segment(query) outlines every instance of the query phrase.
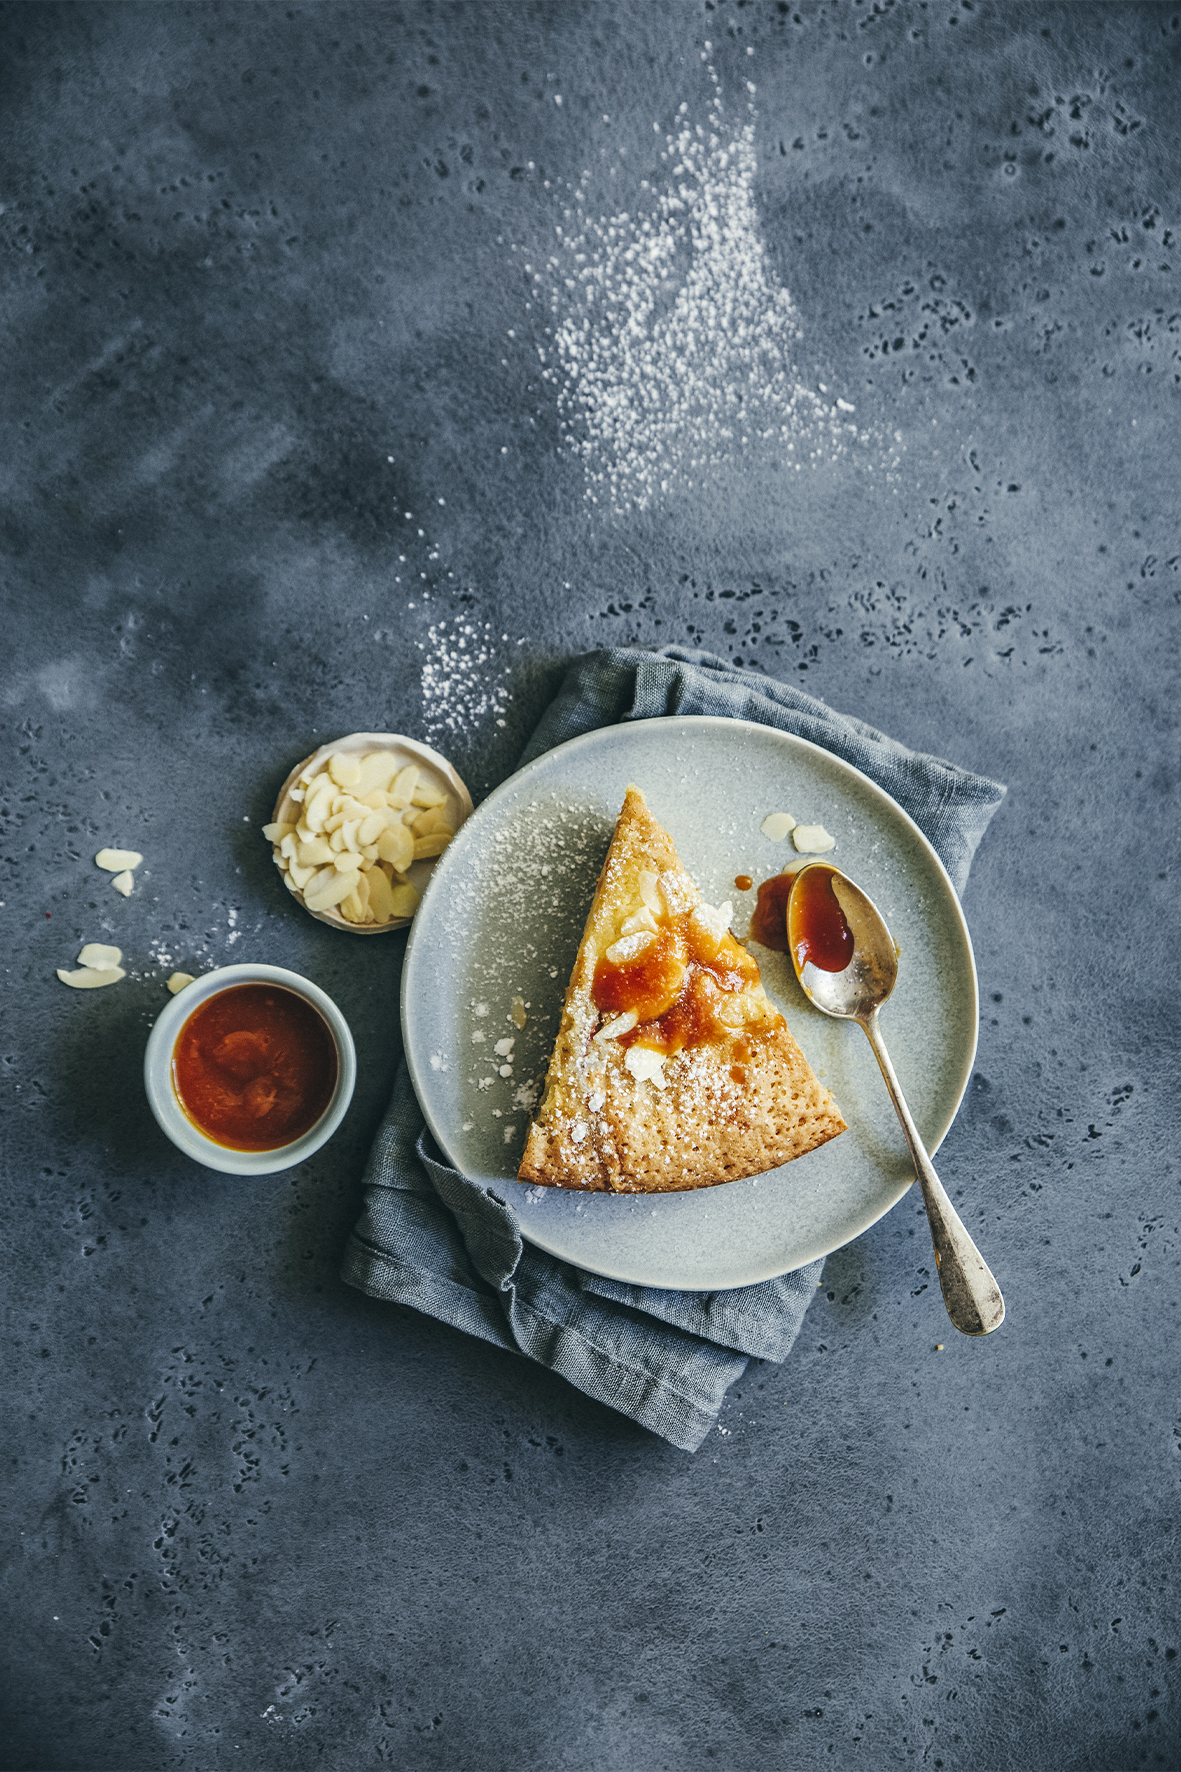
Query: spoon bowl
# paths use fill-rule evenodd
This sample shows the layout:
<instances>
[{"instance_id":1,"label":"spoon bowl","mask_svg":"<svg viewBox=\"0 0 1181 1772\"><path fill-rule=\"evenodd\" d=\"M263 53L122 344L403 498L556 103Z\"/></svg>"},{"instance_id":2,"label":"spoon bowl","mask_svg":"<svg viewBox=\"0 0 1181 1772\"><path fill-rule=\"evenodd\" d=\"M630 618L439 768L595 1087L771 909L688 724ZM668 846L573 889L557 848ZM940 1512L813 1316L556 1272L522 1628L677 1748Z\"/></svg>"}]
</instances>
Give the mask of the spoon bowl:
<instances>
[{"instance_id":1,"label":"spoon bowl","mask_svg":"<svg viewBox=\"0 0 1181 1772\"><path fill-rule=\"evenodd\" d=\"M856 1019L885 1003L895 986L898 969L898 951L883 917L863 890L829 863L813 863L800 870L795 879L819 869L829 876L832 894L854 940L852 959L842 972L832 973L806 959L796 966L797 975L809 999L826 1013L839 1018ZM794 963L804 933L800 912L805 900L802 890L798 897L794 886L788 902L788 934ZM792 906L796 906L796 927L793 934Z\"/></svg>"},{"instance_id":2,"label":"spoon bowl","mask_svg":"<svg viewBox=\"0 0 1181 1772\"><path fill-rule=\"evenodd\" d=\"M826 1015L857 1022L869 1039L903 1130L921 1186L930 1227L942 1294L952 1324L966 1335L985 1335L1000 1326L1006 1311L999 1287L957 1214L932 1165L900 1087L880 1031L878 1015L897 981L899 954L884 918L861 888L829 862L803 865L793 879L786 910L788 945L796 975L808 999ZM853 952L839 972L817 963L815 957L847 953L850 936Z\"/></svg>"}]
</instances>

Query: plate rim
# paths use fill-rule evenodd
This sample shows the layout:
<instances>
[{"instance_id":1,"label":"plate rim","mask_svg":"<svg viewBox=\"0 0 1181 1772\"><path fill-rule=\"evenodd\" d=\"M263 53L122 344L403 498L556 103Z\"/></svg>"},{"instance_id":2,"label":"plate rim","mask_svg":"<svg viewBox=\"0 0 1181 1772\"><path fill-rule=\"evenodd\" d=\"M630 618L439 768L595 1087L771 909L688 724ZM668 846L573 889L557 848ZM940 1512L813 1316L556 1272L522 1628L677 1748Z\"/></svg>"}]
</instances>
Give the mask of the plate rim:
<instances>
[{"instance_id":1,"label":"plate rim","mask_svg":"<svg viewBox=\"0 0 1181 1772\"><path fill-rule=\"evenodd\" d=\"M505 794L566 753L591 746L631 725L647 730L706 726L767 736L822 758L853 778L899 818L932 863L952 909L955 928L962 943L971 985L971 1041L946 1119L927 1147L932 1156L939 1150L957 1116L970 1082L979 1042L979 984L971 936L958 893L937 851L910 814L877 782L835 752L797 734L761 722L720 715L675 714L634 721L621 720L580 733L532 759L503 780L475 808L442 856L426 888L424 905L453 867L459 865L465 848ZM427 1126L448 1163L468 1180L501 1180L471 1175L457 1158L431 1108L407 1033L409 997L420 928L421 905L410 927L400 980L399 1009L403 1049L414 1091ZM788 1269L773 1264L743 1280L710 1286L696 1277L690 1288L695 1291L732 1290L782 1277L849 1245L891 1211L916 1183L913 1175L877 1210L843 1230L836 1241L824 1242ZM655 1282L580 1258L575 1265L604 1278L661 1290L685 1289L676 1282ZM532 1232L520 1213L514 1213L522 1239L565 1262L574 1259Z\"/></svg>"}]
</instances>

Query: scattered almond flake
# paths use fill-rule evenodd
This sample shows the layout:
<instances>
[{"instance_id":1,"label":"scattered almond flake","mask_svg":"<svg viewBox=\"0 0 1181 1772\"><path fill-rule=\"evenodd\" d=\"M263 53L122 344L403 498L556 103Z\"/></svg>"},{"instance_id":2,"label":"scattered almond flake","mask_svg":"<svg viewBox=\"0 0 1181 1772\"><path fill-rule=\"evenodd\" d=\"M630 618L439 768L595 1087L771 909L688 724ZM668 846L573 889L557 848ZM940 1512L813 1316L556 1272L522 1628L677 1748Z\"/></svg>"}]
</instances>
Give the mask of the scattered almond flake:
<instances>
[{"instance_id":1,"label":"scattered almond flake","mask_svg":"<svg viewBox=\"0 0 1181 1772\"><path fill-rule=\"evenodd\" d=\"M697 900L697 891L687 876L678 873L664 872L659 877L659 887L669 914L674 917L695 907Z\"/></svg>"},{"instance_id":2,"label":"scattered almond flake","mask_svg":"<svg viewBox=\"0 0 1181 1772\"><path fill-rule=\"evenodd\" d=\"M620 966L634 960L656 940L655 932L643 928L622 937L606 949L604 957L609 964Z\"/></svg>"},{"instance_id":3,"label":"scattered almond flake","mask_svg":"<svg viewBox=\"0 0 1181 1772\"><path fill-rule=\"evenodd\" d=\"M637 1081L651 1080L661 1090L667 1085L664 1073L665 1054L633 1045L626 1052L624 1062L627 1069Z\"/></svg>"},{"instance_id":4,"label":"scattered almond flake","mask_svg":"<svg viewBox=\"0 0 1181 1772\"><path fill-rule=\"evenodd\" d=\"M77 957L77 962L80 966L98 969L111 969L119 966L122 959L122 952L118 947L100 943L88 943L82 948Z\"/></svg>"},{"instance_id":5,"label":"scattered almond flake","mask_svg":"<svg viewBox=\"0 0 1181 1772\"><path fill-rule=\"evenodd\" d=\"M791 833L794 846L800 853L825 853L835 848L836 840L822 825L797 825Z\"/></svg>"},{"instance_id":6,"label":"scattered almond flake","mask_svg":"<svg viewBox=\"0 0 1181 1772\"><path fill-rule=\"evenodd\" d=\"M113 874L121 873L125 870L135 870L143 861L143 855L134 851L110 848L104 848L97 853L94 859L97 866Z\"/></svg>"},{"instance_id":7,"label":"scattered almond flake","mask_svg":"<svg viewBox=\"0 0 1181 1772\"><path fill-rule=\"evenodd\" d=\"M56 975L60 981L72 988L81 990L101 988L118 982L126 976L125 971L118 967L103 969L84 966L73 972L62 969L57 969Z\"/></svg>"},{"instance_id":8,"label":"scattered almond flake","mask_svg":"<svg viewBox=\"0 0 1181 1772\"><path fill-rule=\"evenodd\" d=\"M655 917L663 914L664 908L659 891L659 876L653 869L641 868L638 874L638 888L645 907Z\"/></svg>"},{"instance_id":9,"label":"scattered almond flake","mask_svg":"<svg viewBox=\"0 0 1181 1772\"><path fill-rule=\"evenodd\" d=\"M194 982L194 976L186 972L176 971L170 975L166 982L166 987L172 995L176 995L187 986Z\"/></svg>"},{"instance_id":10,"label":"scattered almond flake","mask_svg":"<svg viewBox=\"0 0 1181 1772\"><path fill-rule=\"evenodd\" d=\"M763 835L773 842L781 842L796 827L796 821L788 812L770 813L763 821L760 828Z\"/></svg>"},{"instance_id":11,"label":"scattered almond flake","mask_svg":"<svg viewBox=\"0 0 1181 1772\"><path fill-rule=\"evenodd\" d=\"M134 886L133 874L128 869L114 877L111 883L115 890L125 897L129 897L132 893Z\"/></svg>"}]
</instances>

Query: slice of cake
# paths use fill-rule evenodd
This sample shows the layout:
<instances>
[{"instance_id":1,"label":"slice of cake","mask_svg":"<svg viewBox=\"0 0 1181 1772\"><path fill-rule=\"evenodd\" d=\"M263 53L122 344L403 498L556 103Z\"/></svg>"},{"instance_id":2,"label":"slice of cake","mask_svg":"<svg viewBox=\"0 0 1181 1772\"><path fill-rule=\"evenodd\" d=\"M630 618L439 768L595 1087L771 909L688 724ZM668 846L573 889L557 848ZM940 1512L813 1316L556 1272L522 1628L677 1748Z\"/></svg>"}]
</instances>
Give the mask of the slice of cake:
<instances>
[{"instance_id":1,"label":"slice of cake","mask_svg":"<svg viewBox=\"0 0 1181 1772\"><path fill-rule=\"evenodd\" d=\"M730 906L715 910L704 904L664 828L651 816L642 793L630 785L602 871L568 987L543 1099L529 1134L518 1178L525 1182L592 1191L657 1192L690 1190L755 1175L802 1155L846 1129L839 1110L814 1075L779 1014L765 996L756 961L729 933Z\"/></svg>"}]
</instances>

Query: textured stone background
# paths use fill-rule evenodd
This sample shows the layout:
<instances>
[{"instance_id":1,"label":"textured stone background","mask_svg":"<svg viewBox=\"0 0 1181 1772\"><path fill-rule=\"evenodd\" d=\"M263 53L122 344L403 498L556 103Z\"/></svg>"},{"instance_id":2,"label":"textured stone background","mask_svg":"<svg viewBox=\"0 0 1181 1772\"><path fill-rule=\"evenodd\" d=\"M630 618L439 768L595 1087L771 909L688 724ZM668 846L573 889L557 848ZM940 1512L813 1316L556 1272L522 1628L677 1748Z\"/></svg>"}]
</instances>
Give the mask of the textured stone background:
<instances>
[{"instance_id":1,"label":"textured stone background","mask_svg":"<svg viewBox=\"0 0 1181 1772\"><path fill-rule=\"evenodd\" d=\"M5 1768L479 1768L1028 1767L1074 1772L1178 1763L1177 1048L1169 969L1176 943L1181 18L1175 5L599 3L574 5L2 5L3 426L5 1095ZM622 639L698 642L792 679L898 735L1010 783L966 894L985 1003L976 1078L939 1164L979 1207L972 1223L1008 1297L1005 1329L981 1346L946 1331L915 1201L835 1256L790 1361L750 1368L700 1455L677 1453L539 1370L343 1288L335 1270L398 1049L399 936L359 950L288 903L256 832L289 765L319 737L367 726L435 736L480 793L504 775L570 653ZM847 455L786 479L762 456L637 514L591 508L531 346L519 251L548 251L563 183L589 171L592 200L623 205L682 100L703 116L705 38L728 101L756 80L761 237L799 312L798 366L904 451L890 480ZM344 1132L305 1168L245 1188L183 1162L149 1120L138 1073L166 971L250 957L313 974L344 1007L359 1040L360 1086ZM86 938L119 942L135 974L112 992L75 997L52 979ZM462 693L431 705L420 672L464 621L489 651ZM106 841L145 851L135 897L117 901L89 861Z\"/></svg>"}]
</instances>

